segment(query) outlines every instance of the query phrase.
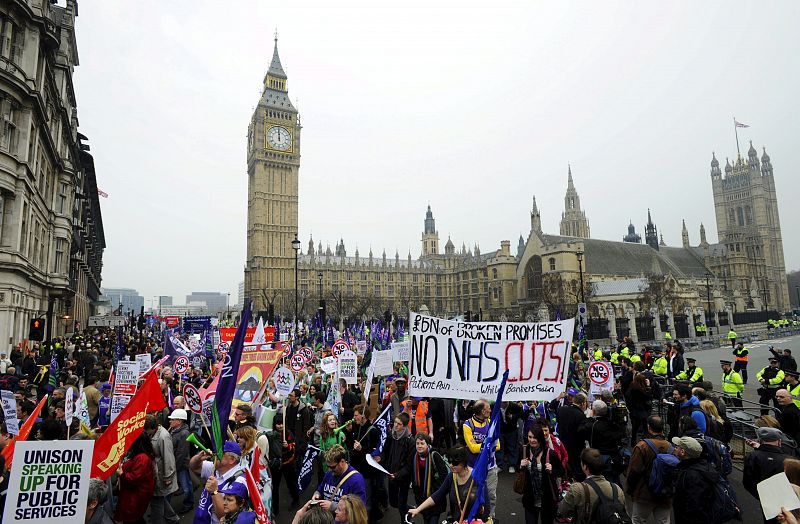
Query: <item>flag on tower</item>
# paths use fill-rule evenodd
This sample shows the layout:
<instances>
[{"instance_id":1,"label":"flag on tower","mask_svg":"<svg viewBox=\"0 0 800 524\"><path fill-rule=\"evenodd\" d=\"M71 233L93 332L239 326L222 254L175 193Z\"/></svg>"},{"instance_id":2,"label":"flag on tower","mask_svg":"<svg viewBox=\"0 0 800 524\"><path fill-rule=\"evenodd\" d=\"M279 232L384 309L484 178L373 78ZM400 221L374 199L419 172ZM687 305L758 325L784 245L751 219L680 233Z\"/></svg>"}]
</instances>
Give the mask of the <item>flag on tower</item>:
<instances>
[{"instance_id":1,"label":"flag on tower","mask_svg":"<svg viewBox=\"0 0 800 524\"><path fill-rule=\"evenodd\" d=\"M735 126L738 128L749 128L750 126L746 124L739 122L735 119L734 118Z\"/></svg>"}]
</instances>

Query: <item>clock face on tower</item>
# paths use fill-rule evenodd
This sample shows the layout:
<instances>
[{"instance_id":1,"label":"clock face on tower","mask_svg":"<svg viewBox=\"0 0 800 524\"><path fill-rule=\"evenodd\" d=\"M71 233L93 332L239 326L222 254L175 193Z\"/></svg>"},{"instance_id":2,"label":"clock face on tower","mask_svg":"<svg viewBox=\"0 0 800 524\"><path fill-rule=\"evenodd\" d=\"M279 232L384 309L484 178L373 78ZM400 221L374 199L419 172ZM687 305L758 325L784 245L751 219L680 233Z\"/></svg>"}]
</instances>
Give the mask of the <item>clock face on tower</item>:
<instances>
[{"instance_id":1,"label":"clock face on tower","mask_svg":"<svg viewBox=\"0 0 800 524\"><path fill-rule=\"evenodd\" d=\"M271 126L267 132L267 143L270 148L281 151L287 151L291 149L292 145L292 135L286 128L279 126Z\"/></svg>"}]
</instances>

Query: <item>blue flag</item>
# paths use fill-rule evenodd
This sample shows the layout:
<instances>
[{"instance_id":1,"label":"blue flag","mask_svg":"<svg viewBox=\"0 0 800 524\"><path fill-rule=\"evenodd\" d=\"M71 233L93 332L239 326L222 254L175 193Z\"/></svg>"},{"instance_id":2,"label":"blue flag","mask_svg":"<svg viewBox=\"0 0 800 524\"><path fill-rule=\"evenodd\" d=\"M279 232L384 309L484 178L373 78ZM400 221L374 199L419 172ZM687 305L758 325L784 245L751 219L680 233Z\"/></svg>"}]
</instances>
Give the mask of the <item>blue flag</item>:
<instances>
[{"instance_id":1,"label":"blue flag","mask_svg":"<svg viewBox=\"0 0 800 524\"><path fill-rule=\"evenodd\" d=\"M298 488L301 493L305 491L312 479L315 460L320 453L320 449L312 445L309 445L306 450L301 469L298 475Z\"/></svg>"},{"instance_id":2,"label":"blue flag","mask_svg":"<svg viewBox=\"0 0 800 524\"><path fill-rule=\"evenodd\" d=\"M485 486L490 464L492 463L497 440L499 436L499 430L502 399L509 373L507 369L503 376L495 404L492 409L487 437L482 444L481 450L473 469L473 479L476 485L476 498L474 503L466 520L469 522L474 519L479 507L487 503L484 499Z\"/></svg>"},{"instance_id":3,"label":"blue flag","mask_svg":"<svg viewBox=\"0 0 800 524\"><path fill-rule=\"evenodd\" d=\"M47 389L50 394L58 387L58 373L59 369L56 352L54 345L50 342L51 360L48 379L48 384Z\"/></svg>"},{"instance_id":4,"label":"blue flag","mask_svg":"<svg viewBox=\"0 0 800 524\"><path fill-rule=\"evenodd\" d=\"M373 424L380 432L380 437L379 441L371 455L374 456L380 455L383 449L391 424L391 402L375 420Z\"/></svg>"},{"instance_id":5,"label":"blue flag","mask_svg":"<svg viewBox=\"0 0 800 524\"><path fill-rule=\"evenodd\" d=\"M245 339L246 330L250 321L252 305L248 303L243 311L240 323L220 371L220 377L216 392L215 401L219 418L220 428L220 434L225 438L235 388Z\"/></svg>"}]
</instances>

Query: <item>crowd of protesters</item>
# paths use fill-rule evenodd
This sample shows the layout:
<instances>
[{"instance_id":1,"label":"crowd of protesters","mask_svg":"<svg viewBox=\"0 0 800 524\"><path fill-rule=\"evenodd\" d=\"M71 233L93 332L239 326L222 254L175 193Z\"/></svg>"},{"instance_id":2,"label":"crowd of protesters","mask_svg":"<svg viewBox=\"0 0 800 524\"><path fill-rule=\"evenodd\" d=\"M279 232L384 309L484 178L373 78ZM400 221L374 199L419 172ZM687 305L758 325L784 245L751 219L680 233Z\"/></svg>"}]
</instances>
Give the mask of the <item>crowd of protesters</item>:
<instances>
[{"instance_id":1,"label":"crowd of protesters","mask_svg":"<svg viewBox=\"0 0 800 524\"><path fill-rule=\"evenodd\" d=\"M207 362L179 376L169 364L159 369L159 382L168 408L147 415L143 433L134 441L109 483L94 480L90 484L87 523L179 522L181 514L195 513L194 522L249 524L258 521L242 470L260 470L261 501L272 519L288 511L294 522L380 522L390 511L430 523L460 521L474 508L478 518L498 522L498 505L519 503L526 523L565 521L584 523L598 521L598 514L611 508L624 512L627 498L632 522L714 523L715 486L724 485L732 467L730 412L741 406L743 345L732 345L739 371L732 371L731 361L720 362L724 397L712 394L711 373L702 371L677 341L668 341L663 348L638 347L628 338L615 347L573 348L568 388L553 401L502 402L498 438L483 487L474 483L474 467L484 441L489 437L490 399L471 400L411 397L406 393L407 369L397 362L393 376L376 378L371 398L364 397L364 374L355 385L335 381L317 367L322 353L298 374L295 389L282 399L271 380L259 404L237 404L220 459L204 449L212 439L200 416L188 410L180 388L187 383L203 388L211 382L219 353L208 355ZM154 363L162 356L163 339L158 331L128 329L122 337L115 329L92 329L52 342L52 352L37 344L0 355L0 388L14 393L20 425L31 416L43 395L50 395L29 438L42 440L98 438L110 421L111 374L115 358L133 359L136 354L150 354ZM747 442L753 449L744 460L744 486L749 494L730 492L732 503L740 496L758 497L757 483L783 470L800 493L800 462L796 443L800 432L800 381L789 350L776 355L756 376L777 410L758 419L756 438ZM591 360L605 360L614 366L617 376L615 389L589 397L585 370ZM68 391L85 394L90 423L84 424L76 417L67 427L64 401ZM303 491L297 486L309 447L319 450L310 489ZM497 491L499 473L514 475L516 496ZM375 417L388 412L389 424L383 442ZM12 439L4 423L0 424L0 448ZM260 426L263 409L274 411L269 428ZM4 498L9 476L2 463L0 492ZM654 468L664 477L665 486L653 486ZM337 388L337 406L330 405L331 388ZM252 460L261 460L263 468L253 468ZM781 518L792 523L792 513Z\"/></svg>"}]
</instances>

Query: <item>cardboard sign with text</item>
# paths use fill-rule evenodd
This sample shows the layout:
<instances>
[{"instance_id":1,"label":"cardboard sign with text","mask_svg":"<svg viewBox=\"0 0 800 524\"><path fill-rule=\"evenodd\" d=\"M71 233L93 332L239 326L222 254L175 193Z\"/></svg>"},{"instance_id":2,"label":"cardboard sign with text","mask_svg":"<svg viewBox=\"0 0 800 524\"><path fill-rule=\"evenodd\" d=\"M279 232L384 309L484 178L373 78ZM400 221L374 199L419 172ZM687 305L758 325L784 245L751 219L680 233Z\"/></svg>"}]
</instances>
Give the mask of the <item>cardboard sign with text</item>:
<instances>
[{"instance_id":1,"label":"cardboard sign with text","mask_svg":"<svg viewBox=\"0 0 800 524\"><path fill-rule=\"evenodd\" d=\"M566 387L570 348L575 319L540 323L466 322L436 318L412 312L410 316L410 359L408 383L408 393L412 396L469 399L492 398L497 394L504 372L510 371L503 400L514 401L536 400L550 401L556 398Z\"/></svg>"}]
</instances>

